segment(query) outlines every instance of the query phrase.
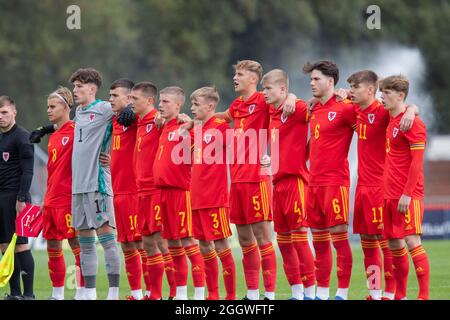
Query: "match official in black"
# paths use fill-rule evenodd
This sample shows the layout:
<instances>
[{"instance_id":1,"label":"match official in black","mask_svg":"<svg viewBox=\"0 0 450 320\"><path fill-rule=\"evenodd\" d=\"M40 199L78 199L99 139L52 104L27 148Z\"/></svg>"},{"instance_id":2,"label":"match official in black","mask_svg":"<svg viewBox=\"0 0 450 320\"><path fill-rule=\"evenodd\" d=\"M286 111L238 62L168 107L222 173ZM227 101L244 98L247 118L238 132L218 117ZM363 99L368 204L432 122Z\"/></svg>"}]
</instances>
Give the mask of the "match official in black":
<instances>
[{"instance_id":1,"label":"match official in black","mask_svg":"<svg viewBox=\"0 0 450 320\"><path fill-rule=\"evenodd\" d=\"M31 197L29 192L33 175L34 153L34 147L29 141L29 132L20 126L17 125L15 120L17 112L14 101L9 96L0 96L0 247L3 254L6 250L15 232L15 220L17 215L25 206L27 202L31 202ZM28 238L18 236L15 249L14 272L9 282L11 293L6 295L5 299L10 300L31 300L35 298L33 292L34 270L34 260L28 245ZM20 276L22 276L23 284L23 295L21 289Z\"/></svg>"}]
</instances>

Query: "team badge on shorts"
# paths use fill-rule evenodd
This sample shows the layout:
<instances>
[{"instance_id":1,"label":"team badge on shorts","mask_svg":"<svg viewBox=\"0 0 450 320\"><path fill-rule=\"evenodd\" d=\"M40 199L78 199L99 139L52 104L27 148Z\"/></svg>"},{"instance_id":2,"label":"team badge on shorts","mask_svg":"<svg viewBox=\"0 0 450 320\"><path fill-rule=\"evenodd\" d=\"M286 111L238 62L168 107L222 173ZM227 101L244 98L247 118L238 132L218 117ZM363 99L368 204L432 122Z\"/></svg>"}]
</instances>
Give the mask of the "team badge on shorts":
<instances>
[{"instance_id":1,"label":"team badge on shorts","mask_svg":"<svg viewBox=\"0 0 450 320\"><path fill-rule=\"evenodd\" d=\"M394 128L393 131L393 137L395 138L397 136L399 129L398 128Z\"/></svg>"},{"instance_id":2,"label":"team badge on shorts","mask_svg":"<svg viewBox=\"0 0 450 320\"><path fill-rule=\"evenodd\" d=\"M147 124L146 128L146 132L148 133L152 130L153 126L152 122L151 124Z\"/></svg>"},{"instance_id":3,"label":"team badge on shorts","mask_svg":"<svg viewBox=\"0 0 450 320\"><path fill-rule=\"evenodd\" d=\"M369 114L368 115L368 120L370 124L373 124L375 119L375 114L371 113Z\"/></svg>"},{"instance_id":4,"label":"team badge on shorts","mask_svg":"<svg viewBox=\"0 0 450 320\"><path fill-rule=\"evenodd\" d=\"M211 142L212 138L212 134L205 134L204 137L204 141L207 145L208 144Z\"/></svg>"},{"instance_id":5,"label":"team badge on shorts","mask_svg":"<svg viewBox=\"0 0 450 320\"><path fill-rule=\"evenodd\" d=\"M284 123L287 121L288 117L287 115L282 114L281 117L281 122Z\"/></svg>"},{"instance_id":6,"label":"team badge on shorts","mask_svg":"<svg viewBox=\"0 0 450 320\"><path fill-rule=\"evenodd\" d=\"M95 115L94 114L90 114L89 117L90 122L92 122L94 119Z\"/></svg>"},{"instance_id":7,"label":"team badge on shorts","mask_svg":"<svg viewBox=\"0 0 450 320\"><path fill-rule=\"evenodd\" d=\"M328 118L330 122L334 120L336 117L336 112L328 112Z\"/></svg>"},{"instance_id":8,"label":"team badge on shorts","mask_svg":"<svg viewBox=\"0 0 450 320\"><path fill-rule=\"evenodd\" d=\"M255 104L251 104L249 107L249 113L252 114L253 113L256 106Z\"/></svg>"},{"instance_id":9,"label":"team badge on shorts","mask_svg":"<svg viewBox=\"0 0 450 320\"><path fill-rule=\"evenodd\" d=\"M68 143L69 139L69 137L63 137L61 141L62 145L64 146Z\"/></svg>"},{"instance_id":10,"label":"team badge on shorts","mask_svg":"<svg viewBox=\"0 0 450 320\"><path fill-rule=\"evenodd\" d=\"M10 156L9 152L3 152L3 159L6 163L8 161Z\"/></svg>"}]
</instances>

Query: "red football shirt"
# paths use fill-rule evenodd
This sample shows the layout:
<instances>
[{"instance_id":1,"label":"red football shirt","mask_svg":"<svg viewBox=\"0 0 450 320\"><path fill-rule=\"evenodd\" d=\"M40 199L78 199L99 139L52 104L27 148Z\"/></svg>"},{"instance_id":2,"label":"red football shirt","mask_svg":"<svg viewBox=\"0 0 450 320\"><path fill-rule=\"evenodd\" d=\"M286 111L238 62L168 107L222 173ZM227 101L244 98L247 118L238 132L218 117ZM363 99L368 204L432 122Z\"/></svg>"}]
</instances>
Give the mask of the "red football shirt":
<instances>
[{"instance_id":1,"label":"red football shirt","mask_svg":"<svg viewBox=\"0 0 450 320\"><path fill-rule=\"evenodd\" d=\"M135 123L128 127L124 127L117 122L117 117L113 117L113 132L111 154L111 166L110 164L113 193L118 195L121 194L127 194L136 193L137 189L135 176L132 164L133 162L133 155L136 139L137 124Z\"/></svg>"},{"instance_id":2,"label":"red football shirt","mask_svg":"<svg viewBox=\"0 0 450 320\"><path fill-rule=\"evenodd\" d=\"M154 109L141 119L138 120L138 124L136 142L134 151L135 161L135 169L137 185L139 193L153 193L156 189L153 174L153 167L154 161L158 147L161 130L157 129L154 121L157 110Z\"/></svg>"},{"instance_id":3,"label":"red football shirt","mask_svg":"<svg viewBox=\"0 0 450 320\"><path fill-rule=\"evenodd\" d=\"M71 206L72 192L72 158L74 131L75 126L73 121L69 121L60 128L50 135L48 146L48 165L47 163L48 173L47 190L44 202L44 206L55 207L64 207Z\"/></svg>"},{"instance_id":4,"label":"red football shirt","mask_svg":"<svg viewBox=\"0 0 450 320\"><path fill-rule=\"evenodd\" d=\"M229 194L228 189L228 179L226 159L226 130L231 127L223 120L213 117L201 126L195 126L193 130L194 134L194 146L191 185L191 201L193 209L201 209L223 207L228 207Z\"/></svg>"},{"instance_id":5,"label":"red football shirt","mask_svg":"<svg viewBox=\"0 0 450 320\"><path fill-rule=\"evenodd\" d=\"M308 116L306 103L302 100L296 100L296 108L293 114L287 117L283 117L282 105L277 109L272 105L270 105L270 123L269 127L271 136L271 164L273 171L273 183L275 184L282 178L289 175L301 176L304 181L308 181L309 175L306 163L306 150L308 130ZM279 155L278 159L274 154L278 150ZM278 141L278 147L276 144L277 139ZM278 133L278 139L276 136Z\"/></svg>"},{"instance_id":6,"label":"red football shirt","mask_svg":"<svg viewBox=\"0 0 450 320\"><path fill-rule=\"evenodd\" d=\"M423 157L426 141L426 128L422 120L418 117L415 118L412 128L406 132L400 131L400 122L404 112L393 118L391 117L386 134L386 162L384 176L385 199L399 199L404 194L410 196L414 199L422 199L424 195ZM407 189L408 184L413 186Z\"/></svg>"},{"instance_id":7,"label":"red football shirt","mask_svg":"<svg viewBox=\"0 0 450 320\"><path fill-rule=\"evenodd\" d=\"M337 102L334 95L323 106L320 102L316 104L312 112L310 123L311 138L310 139L310 186L329 186L333 185L350 186L349 167L347 156L356 124L356 111L354 105L348 100Z\"/></svg>"},{"instance_id":8,"label":"red football shirt","mask_svg":"<svg viewBox=\"0 0 450 320\"><path fill-rule=\"evenodd\" d=\"M161 188L176 188L184 190L190 190L191 171L193 138L193 131L184 136L180 134L179 129L181 125L177 123L177 119L172 119L164 125L159 141L158 148L154 162L153 171L156 187Z\"/></svg>"},{"instance_id":9,"label":"red football shirt","mask_svg":"<svg viewBox=\"0 0 450 320\"><path fill-rule=\"evenodd\" d=\"M234 100L227 111L227 114L234 119L234 133L232 157L232 161L230 165L231 183L244 182L258 182L262 181L260 169L260 162L262 155L266 154L268 134L260 129L268 129L269 121L270 116L268 106L265 101L264 96L261 92L256 92L245 101L242 96Z\"/></svg>"},{"instance_id":10,"label":"red football shirt","mask_svg":"<svg viewBox=\"0 0 450 320\"><path fill-rule=\"evenodd\" d=\"M369 106L363 110L358 106L356 106L357 116L356 127L356 131L358 138L358 185L365 186L383 186L383 175L386 153L386 139L385 137L390 117L389 113L377 99Z\"/></svg>"}]
</instances>

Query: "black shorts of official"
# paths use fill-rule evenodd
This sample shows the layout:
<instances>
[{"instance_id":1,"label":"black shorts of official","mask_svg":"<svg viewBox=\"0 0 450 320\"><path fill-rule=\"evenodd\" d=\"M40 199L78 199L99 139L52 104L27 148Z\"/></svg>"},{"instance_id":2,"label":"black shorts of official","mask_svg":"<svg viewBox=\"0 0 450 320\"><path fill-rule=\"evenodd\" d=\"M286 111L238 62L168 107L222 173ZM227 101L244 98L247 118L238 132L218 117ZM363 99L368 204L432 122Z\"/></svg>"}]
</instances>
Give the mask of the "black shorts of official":
<instances>
[{"instance_id":1,"label":"black shorts of official","mask_svg":"<svg viewBox=\"0 0 450 320\"><path fill-rule=\"evenodd\" d=\"M0 194L0 243L10 243L13 235L16 231L15 223L16 217L16 206L17 192L7 192L1 191ZM27 244L29 238L17 236L16 244ZM27 199L27 202L30 202L30 199Z\"/></svg>"}]
</instances>

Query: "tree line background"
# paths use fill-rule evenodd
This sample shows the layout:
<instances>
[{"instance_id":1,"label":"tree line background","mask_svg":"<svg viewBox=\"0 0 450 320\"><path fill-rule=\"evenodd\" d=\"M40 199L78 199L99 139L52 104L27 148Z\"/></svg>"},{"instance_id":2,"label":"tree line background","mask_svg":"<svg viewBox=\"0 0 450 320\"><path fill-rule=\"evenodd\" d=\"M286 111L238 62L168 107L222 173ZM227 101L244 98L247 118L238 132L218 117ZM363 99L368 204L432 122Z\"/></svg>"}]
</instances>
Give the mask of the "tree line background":
<instances>
[{"instance_id":1,"label":"tree line background","mask_svg":"<svg viewBox=\"0 0 450 320\"><path fill-rule=\"evenodd\" d=\"M308 78L301 74L301 67L306 60L332 59L337 51L348 50L348 59L352 59L351 52L379 43L392 43L419 49L425 61L423 89L431 95L433 113L437 115L430 130L442 134L450 134L450 46L450 2L445 0L422 1L416 0L341 0L277 0L144 0L140 1L110 0L0 0L0 95L5 94L15 98L19 111L18 120L24 127L31 129L48 121L46 115L46 96L61 84L73 88L68 82L71 73L79 67L93 67L102 72L104 83L98 96L108 99L109 84L116 79L126 77L135 81L150 80L160 88L169 85L181 85L188 95L197 87L215 84L221 93L220 109L224 110L234 97L232 64L241 59L253 59L261 62L266 72L275 67L285 68L292 77L308 83ZM67 30L66 21L69 16L66 12L67 6L77 4L81 9L81 30ZM369 30L366 25L368 5L377 4L381 9L381 30ZM301 98L309 98L309 92L298 92L295 87L291 90ZM341 78L339 86L346 87L345 78Z\"/></svg>"}]
</instances>

